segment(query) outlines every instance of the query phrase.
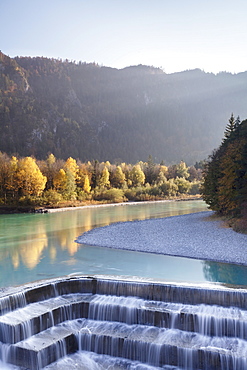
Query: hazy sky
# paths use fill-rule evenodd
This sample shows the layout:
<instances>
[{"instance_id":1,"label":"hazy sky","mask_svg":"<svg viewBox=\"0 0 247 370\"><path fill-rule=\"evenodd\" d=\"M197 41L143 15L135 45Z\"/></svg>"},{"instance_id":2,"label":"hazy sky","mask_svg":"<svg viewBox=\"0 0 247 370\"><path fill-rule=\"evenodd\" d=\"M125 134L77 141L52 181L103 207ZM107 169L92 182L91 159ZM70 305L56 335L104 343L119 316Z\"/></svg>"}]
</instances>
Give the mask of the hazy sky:
<instances>
[{"instance_id":1,"label":"hazy sky","mask_svg":"<svg viewBox=\"0 0 247 370\"><path fill-rule=\"evenodd\" d=\"M101 65L122 68L130 65L145 64L163 68L168 73L190 69L199 68L209 72L229 71L235 73L247 70L247 0L242 0L0 0L0 50L11 57L18 56L42 56L89 62L95 61Z\"/></svg>"}]
</instances>

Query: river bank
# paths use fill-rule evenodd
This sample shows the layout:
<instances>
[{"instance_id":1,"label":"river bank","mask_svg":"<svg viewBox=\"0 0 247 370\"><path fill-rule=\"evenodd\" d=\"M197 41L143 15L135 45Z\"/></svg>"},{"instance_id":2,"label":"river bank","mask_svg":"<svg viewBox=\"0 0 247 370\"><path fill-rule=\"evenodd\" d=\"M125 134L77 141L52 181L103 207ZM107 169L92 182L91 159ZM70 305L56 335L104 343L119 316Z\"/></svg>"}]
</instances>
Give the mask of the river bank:
<instances>
[{"instance_id":1,"label":"river bank","mask_svg":"<svg viewBox=\"0 0 247 370\"><path fill-rule=\"evenodd\" d=\"M212 218L213 212L208 211L184 215L176 216L159 219L155 219L118 223L107 226L94 229L82 234L77 240L78 243L89 244L89 245L128 250L191 258L247 265L247 235L237 233L230 228L226 228L224 223L220 220Z\"/></svg>"},{"instance_id":2,"label":"river bank","mask_svg":"<svg viewBox=\"0 0 247 370\"><path fill-rule=\"evenodd\" d=\"M0 208L0 214L28 213L47 213L62 212L66 211L96 207L122 206L124 205L147 204L152 203L169 202L182 201L201 200L201 195L191 196L175 197L167 199L163 199L146 201L132 201L116 203L104 202L97 201L92 202L74 203L69 203L64 206L58 207L45 207L25 206L15 205L11 206L1 205Z\"/></svg>"}]
</instances>

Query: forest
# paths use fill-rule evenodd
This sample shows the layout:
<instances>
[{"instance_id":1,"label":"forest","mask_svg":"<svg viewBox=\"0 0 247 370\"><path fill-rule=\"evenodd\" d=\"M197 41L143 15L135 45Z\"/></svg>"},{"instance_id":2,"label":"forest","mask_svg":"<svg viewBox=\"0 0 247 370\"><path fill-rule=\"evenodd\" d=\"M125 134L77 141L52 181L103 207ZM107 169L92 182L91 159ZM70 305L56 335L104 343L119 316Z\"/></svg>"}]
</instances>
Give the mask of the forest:
<instances>
[{"instance_id":1,"label":"forest","mask_svg":"<svg viewBox=\"0 0 247 370\"><path fill-rule=\"evenodd\" d=\"M247 117L247 72L234 75L229 73L220 73L216 75L198 70L193 70L177 73L167 74L160 69L149 66L131 66L120 70L97 65L58 59L22 57L11 58L0 51L0 151L9 155L32 156L40 160L45 159L50 152L57 158L67 160L70 156L84 162L97 160L101 162L108 160L112 163L120 162L133 163L146 160L150 154L156 163L174 164L184 161L190 166L205 159L220 143L225 127L232 112L237 112L242 117Z\"/></svg>"},{"instance_id":2,"label":"forest","mask_svg":"<svg viewBox=\"0 0 247 370\"><path fill-rule=\"evenodd\" d=\"M232 114L224 134L224 138L220 146L214 151L205 164L203 175L203 180L201 190L202 197L209 206L213 210L219 215L227 218L230 225L237 231L242 231L247 232L247 120L240 122L239 116L236 120Z\"/></svg>"},{"instance_id":3,"label":"forest","mask_svg":"<svg viewBox=\"0 0 247 370\"><path fill-rule=\"evenodd\" d=\"M188 167L183 161L175 165L166 166L162 163L156 165L150 155L147 162L139 162L133 165L124 163L112 164L108 161L104 162L93 161L84 163L71 157L66 160L58 159L51 153L45 160L37 160L33 157L10 157L5 153L0 152L0 205L3 211L8 206L13 208L18 207L27 207L31 209L37 207L54 207L83 205L88 202L93 203L136 201L165 199L175 197L182 197L190 195L198 195L202 176L202 169L203 163L197 163L193 166Z\"/></svg>"}]
</instances>

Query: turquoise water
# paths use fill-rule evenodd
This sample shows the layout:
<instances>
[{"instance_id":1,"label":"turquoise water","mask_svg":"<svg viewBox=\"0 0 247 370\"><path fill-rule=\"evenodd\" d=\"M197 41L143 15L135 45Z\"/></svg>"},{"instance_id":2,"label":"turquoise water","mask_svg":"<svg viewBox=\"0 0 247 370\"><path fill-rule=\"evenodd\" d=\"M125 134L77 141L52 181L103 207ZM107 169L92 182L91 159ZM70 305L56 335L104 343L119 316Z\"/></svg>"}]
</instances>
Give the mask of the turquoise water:
<instances>
[{"instance_id":1,"label":"turquoise water","mask_svg":"<svg viewBox=\"0 0 247 370\"><path fill-rule=\"evenodd\" d=\"M115 222L152 218L157 218L208 210L203 201L187 201L185 202L169 202L143 203L129 205L86 208L77 210L46 214L30 214L0 215L0 287L12 286L42 279L71 274L99 274L133 276L172 281L205 282L220 282L230 284L247 284L247 268L242 266L182 258L94 247L83 244L75 243L76 238L84 232L93 228L106 225Z\"/></svg>"}]
</instances>

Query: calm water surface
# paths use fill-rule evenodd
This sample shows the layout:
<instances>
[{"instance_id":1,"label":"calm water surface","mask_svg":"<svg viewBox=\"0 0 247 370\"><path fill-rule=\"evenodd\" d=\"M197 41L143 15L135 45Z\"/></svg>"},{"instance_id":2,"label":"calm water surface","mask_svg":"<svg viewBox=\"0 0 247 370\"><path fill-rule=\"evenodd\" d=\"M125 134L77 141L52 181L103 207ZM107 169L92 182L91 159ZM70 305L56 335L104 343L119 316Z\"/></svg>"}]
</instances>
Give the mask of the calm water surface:
<instances>
[{"instance_id":1,"label":"calm water surface","mask_svg":"<svg viewBox=\"0 0 247 370\"><path fill-rule=\"evenodd\" d=\"M78 273L83 274L98 274L138 276L173 281L204 282L208 281L235 284L247 284L247 269L242 266L159 255L117 250L90 246L76 243L75 239L84 232L93 228L107 225L114 222L126 221L165 217L208 210L203 201L187 201L185 202L160 202L144 204L87 208L47 214L30 214L0 215L0 287L12 286L46 278Z\"/></svg>"}]
</instances>

